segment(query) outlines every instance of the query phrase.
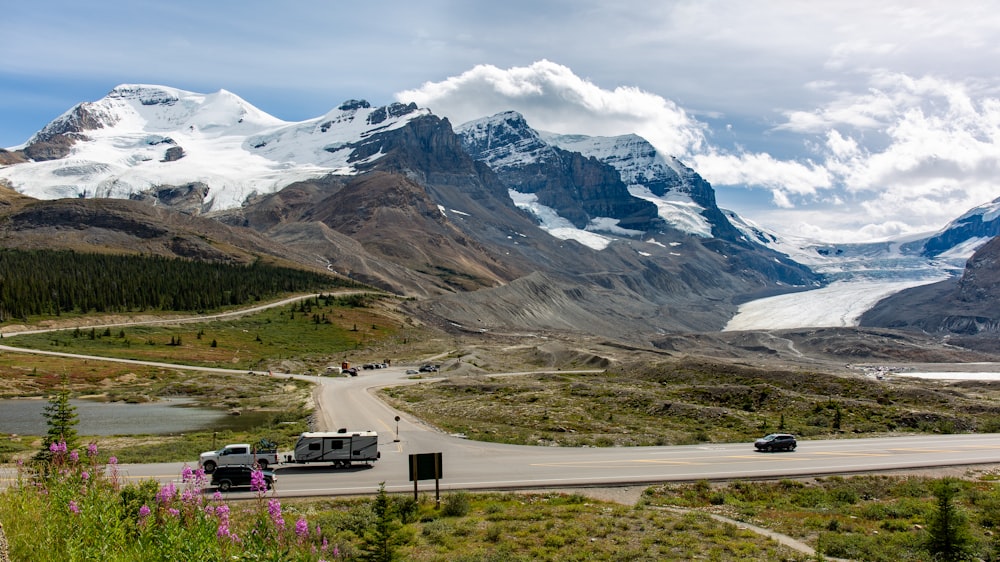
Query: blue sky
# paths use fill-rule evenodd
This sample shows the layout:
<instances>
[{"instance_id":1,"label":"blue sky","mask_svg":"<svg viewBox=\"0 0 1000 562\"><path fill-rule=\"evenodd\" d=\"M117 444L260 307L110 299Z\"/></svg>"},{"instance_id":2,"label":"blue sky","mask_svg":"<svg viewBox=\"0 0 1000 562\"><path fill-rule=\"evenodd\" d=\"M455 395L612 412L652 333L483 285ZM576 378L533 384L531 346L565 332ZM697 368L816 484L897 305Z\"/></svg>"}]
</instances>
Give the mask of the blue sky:
<instances>
[{"instance_id":1,"label":"blue sky","mask_svg":"<svg viewBox=\"0 0 1000 562\"><path fill-rule=\"evenodd\" d=\"M352 97L378 104L412 100L455 123L509 109L521 111L535 128L563 133L614 134L637 132L697 170L716 187L720 204L779 231L833 241L880 239L937 229L972 207L1000 197L1000 72L1000 1L843 1L828 3L791 1L696 0L667 2L619 1L387 1L366 3L233 1L148 3L111 0L87 3L42 0L6 6L0 30L0 146L14 147L78 102L97 100L121 83L161 84L206 94L224 88L280 119L294 121L319 116Z\"/></svg>"}]
</instances>

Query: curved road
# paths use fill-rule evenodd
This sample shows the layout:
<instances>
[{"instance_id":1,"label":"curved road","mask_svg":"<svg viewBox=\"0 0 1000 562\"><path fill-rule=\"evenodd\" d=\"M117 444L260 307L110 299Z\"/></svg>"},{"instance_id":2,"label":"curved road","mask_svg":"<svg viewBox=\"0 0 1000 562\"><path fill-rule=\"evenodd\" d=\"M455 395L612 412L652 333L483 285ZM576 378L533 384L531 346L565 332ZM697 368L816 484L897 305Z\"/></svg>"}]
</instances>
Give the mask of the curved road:
<instances>
[{"instance_id":1,"label":"curved road","mask_svg":"<svg viewBox=\"0 0 1000 562\"><path fill-rule=\"evenodd\" d=\"M317 382L321 424L328 429L373 430L379 432L381 459L370 466L361 465L347 470L318 465L286 465L278 469L277 496L340 495L372 495L383 481L388 492L412 492L414 484L408 480L409 454L441 452L444 464L440 489L509 489L625 486L704 479L773 478L989 463L1000 463L1000 434L930 435L888 438L800 441L797 451L786 453L756 453L750 443L651 447L607 448L572 448L507 445L472 441L440 432L393 409L373 396L372 389L388 385L425 383L404 374L404 367L365 371L357 377L332 378L285 375ZM183 463L123 466L129 477L154 477L165 480L178 478ZM433 493L434 481L421 481L418 486L420 493ZM236 497L250 493L237 491Z\"/></svg>"},{"instance_id":2,"label":"curved road","mask_svg":"<svg viewBox=\"0 0 1000 562\"><path fill-rule=\"evenodd\" d=\"M360 376L328 378L291 374L275 374L315 382L319 429L377 430L381 459L370 466L361 465L347 470L318 465L287 465L279 468L275 494L282 496L372 494L383 481L388 492L403 492L415 489L408 479L409 454L440 452L443 458L441 489L513 489L585 486L642 485L668 481L747 478L773 478L943 466L1000 463L1000 434L924 435L907 437L801 441L796 452L767 454L755 452L750 443L652 447L608 448L573 448L520 446L477 442L447 435L389 407L371 394L374 388L400 384L417 384L428 381L405 375L405 365L385 369L361 371ZM118 472L125 478L154 478L164 481L177 480L185 463L121 465ZM86 356L2 346L2 350L163 366L204 371L246 372L242 370L220 369ZM422 481L417 488L424 493L434 491L434 481ZM196 319L172 319L158 322L171 323ZM297 298L265 306L279 306ZM10 476L0 475L0 484ZM225 315L247 314L246 310ZM234 492L237 497L249 492Z\"/></svg>"}]
</instances>

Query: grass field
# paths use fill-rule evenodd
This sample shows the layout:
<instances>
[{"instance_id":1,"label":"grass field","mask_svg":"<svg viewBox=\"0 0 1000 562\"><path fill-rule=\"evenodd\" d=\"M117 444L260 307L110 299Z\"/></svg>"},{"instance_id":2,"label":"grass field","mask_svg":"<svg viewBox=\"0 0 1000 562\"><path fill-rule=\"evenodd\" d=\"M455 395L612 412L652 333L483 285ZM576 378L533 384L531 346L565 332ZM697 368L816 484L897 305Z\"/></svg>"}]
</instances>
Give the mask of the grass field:
<instances>
[{"instance_id":1,"label":"grass field","mask_svg":"<svg viewBox=\"0 0 1000 562\"><path fill-rule=\"evenodd\" d=\"M657 360L616 366L599 373L553 373L512 377L452 377L437 383L383 389L380 394L397 408L410 412L451 433L462 433L473 439L529 445L602 446L674 445L707 442L746 442L773 431L791 432L805 438L835 438L913 433L995 432L1000 429L1000 386L994 384L907 380L880 380L858 376L840 376L827 373L768 369L699 360Z\"/></svg>"},{"instance_id":2,"label":"grass field","mask_svg":"<svg viewBox=\"0 0 1000 562\"><path fill-rule=\"evenodd\" d=\"M405 351L409 342L420 342L420 334L380 296L354 295L345 298L303 299L292 304L226 320L114 328L72 328L46 333L3 337L4 345L72 353L234 369L247 373L209 373L187 370L11 352L0 353L0 398L45 397L62 388L64 379L73 397L84 396L110 401L143 402L165 397L188 397L202 405L226 411L257 412L262 425L241 431L191 432L184 435L144 435L101 438L102 444L123 462L195 460L199 452L212 448L214 442L254 442L264 436L286 447L298 433L310 429L311 387L307 382L259 376L271 369L278 372L322 373L327 365L356 360L375 361ZM29 456L41 446L39 436L0 436L0 461Z\"/></svg>"},{"instance_id":3,"label":"grass field","mask_svg":"<svg viewBox=\"0 0 1000 562\"><path fill-rule=\"evenodd\" d=\"M158 325L96 328L76 328L37 334L29 334L4 337L4 344L35 349L111 357L236 369L265 370L278 367L287 360L302 368L299 372L321 371L327 365L361 354L369 355L401 344L408 334L404 321L387 314L384 307L373 307L379 297L373 296L362 298L305 299L289 305L231 319Z\"/></svg>"}]
</instances>

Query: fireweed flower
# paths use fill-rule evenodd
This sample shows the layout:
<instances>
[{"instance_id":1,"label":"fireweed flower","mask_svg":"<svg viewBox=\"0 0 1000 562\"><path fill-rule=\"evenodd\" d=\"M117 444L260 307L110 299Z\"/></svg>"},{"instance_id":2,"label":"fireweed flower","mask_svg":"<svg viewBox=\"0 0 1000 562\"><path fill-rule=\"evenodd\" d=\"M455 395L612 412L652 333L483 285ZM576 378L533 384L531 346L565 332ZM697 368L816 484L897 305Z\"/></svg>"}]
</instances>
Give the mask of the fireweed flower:
<instances>
[{"instance_id":1,"label":"fireweed flower","mask_svg":"<svg viewBox=\"0 0 1000 562\"><path fill-rule=\"evenodd\" d=\"M267 488L266 481L263 472L260 470L253 470L251 474L251 490L256 492L259 491L265 491Z\"/></svg>"},{"instance_id":2,"label":"fireweed flower","mask_svg":"<svg viewBox=\"0 0 1000 562\"><path fill-rule=\"evenodd\" d=\"M223 497L220 491L219 492L218 490L213 493L212 500L218 502L222 501Z\"/></svg>"},{"instance_id":3,"label":"fireweed flower","mask_svg":"<svg viewBox=\"0 0 1000 562\"><path fill-rule=\"evenodd\" d=\"M156 498L159 503L169 503L177 494L177 490L173 483L170 482L161 487L157 494Z\"/></svg>"},{"instance_id":4,"label":"fireweed flower","mask_svg":"<svg viewBox=\"0 0 1000 562\"><path fill-rule=\"evenodd\" d=\"M309 528L308 523L304 517L300 517L296 522L294 530L295 534L301 539L303 539L307 537L309 533Z\"/></svg>"},{"instance_id":5,"label":"fireweed flower","mask_svg":"<svg viewBox=\"0 0 1000 562\"><path fill-rule=\"evenodd\" d=\"M143 504L140 508L138 514L141 520L149 516L151 512L150 508L145 504Z\"/></svg>"},{"instance_id":6,"label":"fireweed flower","mask_svg":"<svg viewBox=\"0 0 1000 562\"><path fill-rule=\"evenodd\" d=\"M181 499L186 503L201 503L202 496L200 491L192 487L193 488L186 488L181 494Z\"/></svg>"},{"instance_id":7,"label":"fireweed flower","mask_svg":"<svg viewBox=\"0 0 1000 562\"><path fill-rule=\"evenodd\" d=\"M96 457L98 452L97 446L95 442L92 442L88 444L86 453L88 457Z\"/></svg>"},{"instance_id":8,"label":"fireweed flower","mask_svg":"<svg viewBox=\"0 0 1000 562\"><path fill-rule=\"evenodd\" d=\"M79 454L77 450L73 449L75 450L70 451L69 455L70 461L74 463L78 462L79 458Z\"/></svg>"},{"instance_id":9,"label":"fireweed flower","mask_svg":"<svg viewBox=\"0 0 1000 562\"><path fill-rule=\"evenodd\" d=\"M272 498L272 499L268 501L268 512L275 526L279 529L285 529L285 522L282 516L280 501Z\"/></svg>"},{"instance_id":10,"label":"fireweed flower","mask_svg":"<svg viewBox=\"0 0 1000 562\"><path fill-rule=\"evenodd\" d=\"M118 461L117 457L115 456L110 456L108 462L109 465L117 465Z\"/></svg>"},{"instance_id":11,"label":"fireweed flower","mask_svg":"<svg viewBox=\"0 0 1000 562\"><path fill-rule=\"evenodd\" d=\"M181 475L182 482L187 482L193 479L194 475L194 471L188 466L184 464Z\"/></svg>"},{"instance_id":12,"label":"fireweed flower","mask_svg":"<svg viewBox=\"0 0 1000 562\"><path fill-rule=\"evenodd\" d=\"M70 500L69 503L69 508L72 513L77 514L80 512L79 508L77 504L74 500Z\"/></svg>"},{"instance_id":13,"label":"fireweed flower","mask_svg":"<svg viewBox=\"0 0 1000 562\"><path fill-rule=\"evenodd\" d=\"M219 522L217 530L217 537L222 538L228 538L233 542L239 542L239 537L232 533L229 526L229 514L230 510L227 505L220 505L215 509L215 513L218 518Z\"/></svg>"},{"instance_id":14,"label":"fireweed flower","mask_svg":"<svg viewBox=\"0 0 1000 562\"><path fill-rule=\"evenodd\" d=\"M204 469L200 467L194 471L194 479L195 485L199 488L204 488L207 482L207 478Z\"/></svg>"}]
</instances>

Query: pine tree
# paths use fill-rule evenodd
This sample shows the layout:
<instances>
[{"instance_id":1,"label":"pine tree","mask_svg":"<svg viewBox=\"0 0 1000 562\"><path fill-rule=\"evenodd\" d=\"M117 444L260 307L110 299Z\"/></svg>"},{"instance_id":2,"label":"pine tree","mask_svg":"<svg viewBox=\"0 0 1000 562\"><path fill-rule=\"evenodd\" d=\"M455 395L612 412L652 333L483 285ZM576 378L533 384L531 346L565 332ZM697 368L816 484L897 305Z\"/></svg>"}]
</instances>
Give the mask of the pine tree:
<instances>
[{"instance_id":1,"label":"pine tree","mask_svg":"<svg viewBox=\"0 0 1000 562\"><path fill-rule=\"evenodd\" d=\"M945 478L934 485L932 490L935 496L937 505L936 510L932 515L928 529L929 533L926 546L935 559L952 561L967 559L971 545L971 537L967 519L954 503L955 498L959 492L957 480L950 478Z\"/></svg>"},{"instance_id":2,"label":"pine tree","mask_svg":"<svg viewBox=\"0 0 1000 562\"><path fill-rule=\"evenodd\" d=\"M48 427L47 433L43 443L43 452L47 450L52 443L65 442L68 449L77 448L79 439L75 427L79 422L75 407L70 402L70 392L68 386L68 376L63 375L62 382L62 388L54 395L49 398L48 404L44 407L42 415L46 418Z\"/></svg>"},{"instance_id":3,"label":"pine tree","mask_svg":"<svg viewBox=\"0 0 1000 562\"><path fill-rule=\"evenodd\" d=\"M385 492L385 483L381 482L376 496L372 505L372 510L374 517L374 522L364 534L362 548L362 559L371 561L388 562L399 559L395 548L402 541L398 534L401 525L396 519L394 511L388 497Z\"/></svg>"}]
</instances>

